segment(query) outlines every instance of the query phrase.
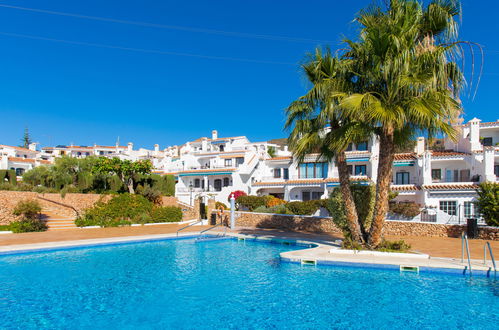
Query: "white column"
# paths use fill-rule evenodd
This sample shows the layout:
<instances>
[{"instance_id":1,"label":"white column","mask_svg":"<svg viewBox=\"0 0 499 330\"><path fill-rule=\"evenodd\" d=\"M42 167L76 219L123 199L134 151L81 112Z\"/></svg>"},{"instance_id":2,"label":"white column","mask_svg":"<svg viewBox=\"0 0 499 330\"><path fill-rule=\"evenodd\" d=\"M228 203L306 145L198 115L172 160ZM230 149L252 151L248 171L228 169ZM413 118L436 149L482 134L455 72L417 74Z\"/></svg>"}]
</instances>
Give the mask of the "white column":
<instances>
[{"instance_id":1,"label":"white column","mask_svg":"<svg viewBox=\"0 0 499 330\"><path fill-rule=\"evenodd\" d=\"M206 176L203 177L204 183L204 188L207 192L209 189L209 185L208 187L209 182L208 181L208 177Z\"/></svg>"},{"instance_id":2,"label":"white column","mask_svg":"<svg viewBox=\"0 0 499 330\"><path fill-rule=\"evenodd\" d=\"M481 120L476 118L473 118L473 119L469 121L470 129L470 133L469 138L471 146L471 151L475 151L483 149L482 148L482 146L480 142L480 124Z\"/></svg>"},{"instance_id":3,"label":"white column","mask_svg":"<svg viewBox=\"0 0 499 330\"><path fill-rule=\"evenodd\" d=\"M422 157L418 159L418 166L420 167L421 171L422 180L420 179L421 180L423 185L431 184L432 183L431 166L431 161L432 157L430 151L425 151L422 156Z\"/></svg>"},{"instance_id":4,"label":"white column","mask_svg":"<svg viewBox=\"0 0 499 330\"><path fill-rule=\"evenodd\" d=\"M494 182L496 181L496 177L494 171L494 154L495 152L494 147L484 147L484 151L483 168L484 168L483 179L485 181Z\"/></svg>"}]
</instances>

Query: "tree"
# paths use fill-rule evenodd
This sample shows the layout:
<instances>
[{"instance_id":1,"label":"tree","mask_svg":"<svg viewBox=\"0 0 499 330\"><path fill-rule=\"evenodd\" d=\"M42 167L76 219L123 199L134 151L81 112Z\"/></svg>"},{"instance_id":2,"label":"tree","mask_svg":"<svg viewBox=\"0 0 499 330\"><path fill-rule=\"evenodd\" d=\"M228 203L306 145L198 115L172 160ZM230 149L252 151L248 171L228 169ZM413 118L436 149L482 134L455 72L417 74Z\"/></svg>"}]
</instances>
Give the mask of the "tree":
<instances>
[{"instance_id":1,"label":"tree","mask_svg":"<svg viewBox=\"0 0 499 330\"><path fill-rule=\"evenodd\" d=\"M148 160L141 160L133 162L129 160L121 160L118 158L112 158L98 157L92 169L92 173L109 174L113 174L117 175L124 185L127 186L129 193L134 194L135 190L134 184L135 176L141 174L150 174L152 167L152 163Z\"/></svg>"},{"instance_id":2,"label":"tree","mask_svg":"<svg viewBox=\"0 0 499 330\"><path fill-rule=\"evenodd\" d=\"M347 235L360 244L364 244L366 237L366 231L363 225L364 221L359 221L357 212L350 187L350 175L346 161L345 151L350 143L363 141L367 139L371 133L369 128L361 123L342 117L342 109L334 95L338 90L351 91L354 86L350 81L352 75L348 70L348 63L333 56L329 50L324 53L318 48L314 54L310 54L302 68L311 85L310 90L304 95L290 105L287 110L286 128L293 128L288 141L295 157L301 162L307 154L314 153L318 154L317 160L323 159L329 161L335 159L337 165L343 204L348 231Z\"/></svg>"},{"instance_id":3,"label":"tree","mask_svg":"<svg viewBox=\"0 0 499 330\"><path fill-rule=\"evenodd\" d=\"M32 143L32 141L30 136L28 127L25 127L23 138L21 140L22 143L21 143L20 147L28 149L30 144Z\"/></svg>"},{"instance_id":4,"label":"tree","mask_svg":"<svg viewBox=\"0 0 499 330\"><path fill-rule=\"evenodd\" d=\"M486 182L480 184L477 192L479 196L476 202L478 212L482 214L487 224L491 226L499 226L499 183Z\"/></svg>"}]
</instances>

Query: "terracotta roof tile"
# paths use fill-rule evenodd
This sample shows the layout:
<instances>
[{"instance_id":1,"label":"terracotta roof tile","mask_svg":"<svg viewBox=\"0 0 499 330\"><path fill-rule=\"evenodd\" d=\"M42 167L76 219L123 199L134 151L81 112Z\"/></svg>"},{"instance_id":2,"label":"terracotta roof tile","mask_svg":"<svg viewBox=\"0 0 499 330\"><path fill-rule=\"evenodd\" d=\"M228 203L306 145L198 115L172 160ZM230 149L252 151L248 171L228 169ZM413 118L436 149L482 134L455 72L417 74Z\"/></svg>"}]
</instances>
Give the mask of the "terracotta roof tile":
<instances>
[{"instance_id":1,"label":"terracotta roof tile","mask_svg":"<svg viewBox=\"0 0 499 330\"><path fill-rule=\"evenodd\" d=\"M422 189L420 187L413 184L409 184L407 185L391 185L391 188L389 188L393 191L417 191Z\"/></svg>"},{"instance_id":2,"label":"terracotta roof tile","mask_svg":"<svg viewBox=\"0 0 499 330\"><path fill-rule=\"evenodd\" d=\"M243 157L246 155L244 154L233 154L231 155L224 155L220 156L220 158L225 159L238 158Z\"/></svg>"},{"instance_id":3,"label":"terracotta roof tile","mask_svg":"<svg viewBox=\"0 0 499 330\"><path fill-rule=\"evenodd\" d=\"M404 160L415 160L416 158L416 154L414 153L398 153L394 155L394 159L395 161Z\"/></svg>"},{"instance_id":4,"label":"terracotta roof tile","mask_svg":"<svg viewBox=\"0 0 499 330\"><path fill-rule=\"evenodd\" d=\"M274 157L266 160L272 161L285 160L290 160L293 158L290 156L281 156L279 157Z\"/></svg>"},{"instance_id":5,"label":"terracotta roof tile","mask_svg":"<svg viewBox=\"0 0 499 330\"><path fill-rule=\"evenodd\" d=\"M435 183L427 185L423 185L423 189L428 190L474 190L478 188L478 185L471 183L460 182L456 182L454 183Z\"/></svg>"},{"instance_id":6,"label":"terracotta roof tile","mask_svg":"<svg viewBox=\"0 0 499 330\"><path fill-rule=\"evenodd\" d=\"M13 146L5 145L0 145L0 147L1 147L11 148L19 151L35 153L38 151L28 149L26 148Z\"/></svg>"},{"instance_id":7,"label":"terracotta roof tile","mask_svg":"<svg viewBox=\"0 0 499 330\"><path fill-rule=\"evenodd\" d=\"M431 152L433 157L449 157L462 156L469 155L466 153L453 151L451 150L447 151L433 151Z\"/></svg>"},{"instance_id":8,"label":"terracotta roof tile","mask_svg":"<svg viewBox=\"0 0 499 330\"><path fill-rule=\"evenodd\" d=\"M35 163L35 159L31 159L18 157L8 157L8 160L11 161L16 162L31 163Z\"/></svg>"},{"instance_id":9,"label":"terracotta roof tile","mask_svg":"<svg viewBox=\"0 0 499 330\"><path fill-rule=\"evenodd\" d=\"M195 173L216 172L222 172L232 171L230 172L237 170L234 168L222 168L218 169L206 169L192 170L180 171L177 173Z\"/></svg>"}]
</instances>

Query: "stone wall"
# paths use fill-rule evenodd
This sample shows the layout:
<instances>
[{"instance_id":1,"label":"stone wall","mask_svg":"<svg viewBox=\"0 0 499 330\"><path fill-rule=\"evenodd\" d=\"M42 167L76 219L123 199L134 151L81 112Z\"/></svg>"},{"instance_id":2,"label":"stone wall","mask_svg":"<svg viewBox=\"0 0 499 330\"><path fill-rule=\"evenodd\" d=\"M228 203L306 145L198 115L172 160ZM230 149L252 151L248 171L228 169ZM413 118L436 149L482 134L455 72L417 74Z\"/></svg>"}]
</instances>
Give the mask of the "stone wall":
<instances>
[{"instance_id":1,"label":"stone wall","mask_svg":"<svg viewBox=\"0 0 499 330\"><path fill-rule=\"evenodd\" d=\"M320 233L328 233L340 235L341 231L335 225L330 217L301 216L283 215L262 213L246 212L236 211L236 226L241 227L246 227L287 230L294 231L304 231ZM452 225L410 222L386 221L383 230L383 234L389 236L405 236L428 237L460 237L461 233L466 230L466 225ZM499 240L499 228L495 227L479 226L479 239ZM226 211L223 216L223 220L227 225L230 221L230 211ZM212 216L212 222L220 222L220 217L216 216Z\"/></svg>"},{"instance_id":2,"label":"stone wall","mask_svg":"<svg viewBox=\"0 0 499 330\"><path fill-rule=\"evenodd\" d=\"M34 199L40 203L44 212L57 215L63 217L75 218L86 209L92 207L97 201L106 201L110 199L112 195L89 194L67 193L64 198L59 193L52 193L40 194L33 192L0 191L0 224L8 224L19 219L19 217L15 217L12 212L18 202L23 200ZM170 197L162 196L162 206L177 206L186 209L183 205L179 205L176 197ZM187 212L184 212L184 219L193 219L192 215L197 213L192 209L187 208Z\"/></svg>"}]
</instances>

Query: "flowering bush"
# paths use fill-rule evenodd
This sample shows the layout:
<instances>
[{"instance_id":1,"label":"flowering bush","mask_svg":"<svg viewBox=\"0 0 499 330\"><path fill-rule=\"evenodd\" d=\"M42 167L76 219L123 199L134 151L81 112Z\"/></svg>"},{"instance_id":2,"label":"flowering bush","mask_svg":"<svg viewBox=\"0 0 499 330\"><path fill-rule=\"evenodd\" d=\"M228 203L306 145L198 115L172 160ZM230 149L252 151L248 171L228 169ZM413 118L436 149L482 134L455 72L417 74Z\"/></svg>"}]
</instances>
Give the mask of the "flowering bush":
<instances>
[{"instance_id":1,"label":"flowering bush","mask_svg":"<svg viewBox=\"0 0 499 330\"><path fill-rule=\"evenodd\" d=\"M230 194L229 193L228 200L229 204L230 202L231 196L233 195L236 201L240 196L244 196L248 195L243 191L239 190L237 190L235 191Z\"/></svg>"},{"instance_id":2,"label":"flowering bush","mask_svg":"<svg viewBox=\"0 0 499 330\"><path fill-rule=\"evenodd\" d=\"M266 207L270 208L273 207L284 204L287 202L279 198L271 196L266 202Z\"/></svg>"}]
</instances>

